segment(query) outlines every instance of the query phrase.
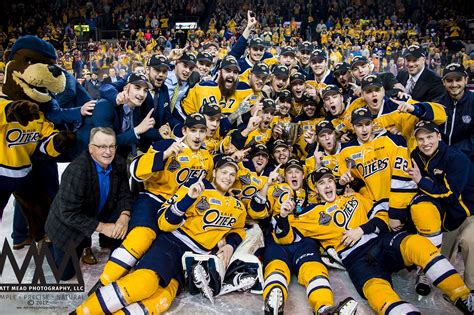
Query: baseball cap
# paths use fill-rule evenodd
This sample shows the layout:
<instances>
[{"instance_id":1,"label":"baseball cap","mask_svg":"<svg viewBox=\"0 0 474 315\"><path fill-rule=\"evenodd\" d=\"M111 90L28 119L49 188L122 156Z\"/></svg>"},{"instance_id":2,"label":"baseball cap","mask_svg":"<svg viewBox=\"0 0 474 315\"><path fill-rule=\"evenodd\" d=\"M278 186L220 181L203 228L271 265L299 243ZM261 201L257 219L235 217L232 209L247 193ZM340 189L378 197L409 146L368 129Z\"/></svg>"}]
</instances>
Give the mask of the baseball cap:
<instances>
[{"instance_id":1,"label":"baseball cap","mask_svg":"<svg viewBox=\"0 0 474 315\"><path fill-rule=\"evenodd\" d=\"M228 56L225 56L221 63L221 69L232 68L236 68L240 73L240 67L235 57L231 55L226 55Z\"/></svg>"},{"instance_id":2,"label":"baseball cap","mask_svg":"<svg viewBox=\"0 0 474 315\"><path fill-rule=\"evenodd\" d=\"M292 84L300 81L305 82L305 77L302 73L298 72L296 72L290 76L290 84Z\"/></svg>"},{"instance_id":3,"label":"baseball cap","mask_svg":"<svg viewBox=\"0 0 474 315\"><path fill-rule=\"evenodd\" d=\"M289 77L289 71L288 67L287 67L283 65L275 65L272 70L272 74L278 77L282 77L286 79L287 78Z\"/></svg>"},{"instance_id":4,"label":"baseball cap","mask_svg":"<svg viewBox=\"0 0 474 315\"><path fill-rule=\"evenodd\" d=\"M128 84L132 84L145 86L149 89L153 89L153 87L149 81L147 79L145 75L136 73L131 73L128 77L126 83Z\"/></svg>"},{"instance_id":5,"label":"baseball cap","mask_svg":"<svg viewBox=\"0 0 474 315\"><path fill-rule=\"evenodd\" d=\"M263 107L263 111L270 111L268 110L274 111L276 107L275 104L274 100L270 98L265 98L262 102Z\"/></svg>"},{"instance_id":6,"label":"baseball cap","mask_svg":"<svg viewBox=\"0 0 474 315\"><path fill-rule=\"evenodd\" d=\"M364 91L371 87L383 87L383 83L380 77L376 75L369 75L365 77L364 77L361 82L361 87Z\"/></svg>"},{"instance_id":7,"label":"baseball cap","mask_svg":"<svg viewBox=\"0 0 474 315\"><path fill-rule=\"evenodd\" d=\"M204 45L204 48L205 50L211 47L217 47L215 48L219 49L219 44L216 42L212 41L207 43Z\"/></svg>"},{"instance_id":8,"label":"baseball cap","mask_svg":"<svg viewBox=\"0 0 474 315\"><path fill-rule=\"evenodd\" d=\"M170 66L168 60L165 56L161 55L154 55L150 57L147 62L147 66L155 68L166 67L170 70Z\"/></svg>"},{"instance_id":9,"label":"baseball cap","mask_svg":"<svg viewBox=\"0 0 474 315\"><path fill-rule=\"evenodd\" d=\"M366 64L368 63L368 59L364 56L355 56L352 60L350 65L350 69L352 69L357 65L362 64Z\"/></svg>"},{"instance_id":10,"label":"baseball cap","mask_svg":"<svg viewBox=\"0 0 474 315\"><path fill-rule=\"evenodd\" d=\"M355 124L364 120L373 120L372 115L369 110L368 108L363 107L354 110L351 115L351 123L354 124Z\"/></svg>"},{"instance_id":11,"label":"baseball cap","mask_svg":"<svg viewBox=\"0 0 474 315\"><path fill-rule=\"evenodd\" d=\"M213 57L207 52L199 52L196 59L198 61L202 61L210 63L214 62L213 61Z\"/></svg>"},{"instance_id":12,"label":"baseball cap","mask_svg":"<svg viewBox=\"0 0 474 315\"><path fill-rule=\"evenodd\" d=\"M268 76L270 74L270 70L268 66L268 65L263 62L258 62L252 67L251 72L252 73L256 75L261 75L263 74Z\"/></svg>"},{"instance_id":13,"label":"baseball cap","mask_svg":"<svg viewBox=\"0 0 474 315\"><path fill-rule=\"evenodd\" d=\"M321 167L311 173L311 175L310 175L313 182L314 183L316 183L321 179L325 177L334 177L333 173L332 172L329 168L325 167Z\"/></svg>"},{"instance_id":14,"label":"baseball cap","mask_svg":"<svg viewBox=\"0 0 474 315\"><path fill-rule=\"evenodd\" d=\"M204 103L206 104L202 105L199 111L201 114L209 116L214 116L222 113L221 110L221 109L218 104L214 103Z\"/></svg>"},{"instance_id":15,"label":"baseball cap","mask_svg":"<svg viewBox=\"0 0 474 315\"><path fill-rule=\"evenodd\" d=\"M257 155L263 154L269 157L269 151L266 145L262 144L254 144L256 145L252 146L250 154L251 157L255 157Z\"/></svg>"},{"instance_id":16,"label":"baseball cap","mask_svg":"<svg viewBox=\"0 0 474 315\"><path fill-rule=\"evenodd\" d=\"M199 113L194 113L186 117L184 124L184 126L189 128L200 125L207 127L206 120L206 119L203 114Z\"/></svg>"},{"instance_id":17,"label":"baseball cap","mask_svg":"<svg viewBox=\"0 0 474 315\"><path fill-rule=\"evenodd\" d=\"M415 125L414 134L415 136L417 132L423 129L431 133L431 132L435 132L440 133L440 131L437 125L430 121L422 121L424 120L420 121Z\"/></svg>"},{"instance_id":18,"label":"baseball cap","mask_svg":"<svg viewBox=\"0 0 474 315\"><path fill-rule=\"evenodd\" d=\"M193 53L189 52L184 52L182 56L178 59L178 62L183 62L183 63L195 65L196 61L196 57Z\"/></svg>"},{"instance_id":19,"label":"baseball cap","mask_svg":"<svg viewBox=\"0 0 474 315\"><path fill-rule=\"evenodd\" d=\"M327 120L322 120L324 121L320 121L316 126L316 134L318 135L324 131L330 130L329 131L331 132L335 130L335 129L332 123Z\"/></svg>"},{"instance_id":20,"label":"baseball cap","mask_svg":"<svg viewBox=\"0 0 474 315\"><path fill-rule=\"evenodd\" d=\"M284 101L291 102L292 100L292 95L290 91L288 90L284 90L279 93L279 97L280 101Z\"/></svg>"},{"instance_id":21,"label":"baseball cap","mask_svg":"<svg viewBox=\"0 0 474 315\"><path fill-rule=\"evenodd\" d=\"M412 56L416 58L425 57L426 57L426 53L424 49L421 46L417 45L411 45L404 51L403 56L405 58Z\"/></svg>"},{"instance_id":22,"label":"baseball cap","mask_svg":"<svg viewBox=\"0 0 474 315\"><path fill-rule=\"evenodd\" d=\"M319 49L316 49L312 51L311 55L310 60L327 60L327 56L325 52L323 50Z\"/></svg>"},{"instance_id":23,"label":"baseball cap","mask_svg":"<svg viewBox=\"0 0 474 315\"><path fill-rule=\"evenodd\" d=\"M308 41L303 42L299 43L298 47L298 51L302 52L303 51L307 51L311 52L313 49L313 45Z\"/></svg>"},{"instance_id":24,"label":"baseball cap","mask_svg":"<svg viewBox=\"0 0 474 315\"><path fill-rule=\"evenodd\" d=\"M334 74L340 73L344 73L350 70L351 69L350 65L346 62L342 62L335 64L334 69Z\"/></svg>"},{"instance_id":25,"label":"baseball cap","mask_svg":"<svg viewBox=\"0 0 474 315\"><path fill-rule=\"evenodd\" d=\"M342 96L342 89L335 85L327 85L321 92L323 100L326 96L334 94L341 94Z\"/></svg>"},{"instance_id":26,"label":"baseball cap","mask_svg":"<svg viewBox=\"0 0 474 315\"><path fill-rule=\"evenodd\" d=\"M296 54L294 48L290 46L283 46L281 50L280 55L291 55L295 56Z\"/></svg>"},{"instance_id":27,"label":"baseball cap","mask_svg":"<svg viewBox=\"0 0 474 315\"><path fill-rule=\"evenodd\" d=\"M232 157L224 155L218 155L214 157L214 163L215 169L218 169L226 165L232 165L237 170L239 170L239 166L238 165Z\"/></svg>"},{"instance_id":28,"label":"baseball cap","mask_svg":"<svg viewBox=\"0 0 474 315\"><path fill-rule=\"evenodd\" d=\"M297 168L303 171L304 173L304 167L301 161L300 161L296 159L290 159L285 165L285 172L289 170L291 168Z\"/></svg>"},{"instance_id":29,"label":"baseball cap","mask_svg":"<svg viewBox=\"0 0 474 315\"><path fill-rule=\"evenodd\" d=\"M447 65L444 70L443 73L443 79L447 78L448 76L450 77L467 76L467 73L464 67L464 66L461 65L456 63L452 63L448 65Z\"/></svg>"},{"instance_id":30,"label":"baseball cap","mask_svg":"<svg viewBox=\"0 0 474 315\"><path fill-rule=\"evenodd\" d=\"M289 145L283 140L277 140L273 143L272 152L273 152L277 149L275 148L282 147L287 147L285 148L289 149Z\"/></svg>"},{"instance_id":31,"label":"baseball cap","mask_svg":"<svg viewBox=\"0 0 474 315\"><path fill-rule=\"evenodd\" d=\"M308 104L312 104L310 105L317 107L317 103L314 99L309 96L305 94L304 93L300 101L300 103L304 106Z\"/></svg>"},{"instance_id":32,"label":"baseball cap","mask_svg":"<svg viewBox=\"0 0 474 315\"><path fill-rule=\"evenodd\" d=\"M251 39L249 43L249 47L251 48L260 47L264 48L265 46L265 45L262 39L261 39L257 37L252 39Z\"/></svg>"}]
</instances>

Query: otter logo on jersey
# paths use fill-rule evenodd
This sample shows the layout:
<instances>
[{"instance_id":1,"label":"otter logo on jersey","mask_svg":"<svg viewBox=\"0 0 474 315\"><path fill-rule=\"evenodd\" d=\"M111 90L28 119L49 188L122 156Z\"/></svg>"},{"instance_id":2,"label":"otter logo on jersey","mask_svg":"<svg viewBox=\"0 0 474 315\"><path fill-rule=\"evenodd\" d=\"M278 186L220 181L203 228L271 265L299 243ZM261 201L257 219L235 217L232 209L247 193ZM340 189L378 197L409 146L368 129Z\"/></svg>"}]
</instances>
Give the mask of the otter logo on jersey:
<instances>
[{"instance_id":1,"label":"otter logo on jersey","mask_svg":"<svg viewBox=\"0 0 474 315\"><path fill-rule=\"evenodd\" d=\"M250 174L245 174L247 175L240 176L239 179L242 185L250 185L251 180L250 179Z\"/></svg>"},{"instance_id":2,"label":"otter logo on jersey","mask_svg":"<svg viewBox=\"0 0 474 315\"><path fill-rule=\"evenodd\" d=\"M173 157L172 161L169 163L171 164L169 164L167 169L171 172L173 172L179 169L180 169L181 166L179 162Z\"/></svg>"},{"instance_id":3,"label":"otter logo on jersey","mask_svg":"<svg viewBox=\"0 0 474 315\"><path fill-rule=\"evenodd\" d=\"M10 148L14 146L23 145L34 142L36 142L39 140L40 136L39 132L33 131L29 131L31 132L20 130L22 129L14 128L16 129L11 129L6 132L6 136L7 146Z\"/></svg>"},{"instance_id":4,"label":"otter logo on jersey","mask_svg":"<svg viewBox=\"0 0 474 315\"><path fill-rule=\"evenodd\" d=\"M217 227L232 228L232 227L235 223L237 221L235 217L222 215L217 209L211 209L207 211L206 212L203 217L203 229L205 230L208 228Z\"/></svg>"},{"instance_id":5,"label":"otter logo on jersey","mask_svg":"<svg viewBox=\"0 0 474 315\"><path fill-rule=\"evenodd\" d=\"M209 209L210 207L209 203L207 201L205 196L204 195L196 205L195 207L200 211L204 211Z\"/></svg>"},{"instance_id":6,"label":"otter logo on jersey","mask_svg":"<svg viewBox=\"0 0 474 315\"><path fill-rule=\"evenodd\" d=\"M207 174L207 171L202 169L197 169L181 168L177 174L176 175L176 181L178 185L181 185L189 180L193 178L200 178L203 173Z\"/></svg>"},{"instance_id":7,"label":"otter logo on jersey","mask_svg":"<svg viewBox=\"0 0 474 315\"><path fill-rule=\"evenodd\" d=\"M343 227L348 230L348 225L355 211L359 204L359 202L355 199L353 198L348 201L345 204L344 208L341 210L337 210L333 215L334 223L339 227Z\"/></svg>"},{"instance_id":8,"label":"otter logo on jersey","mask_svg":"<svg viewBox=\"0 0 474 315\"><path fill-rule=\"evenodd\" d=\"M328 226L331 220L331 216L322 211L320 211L319 214L320 214L319 221L319 225L326 226Z\"/></svg>"},{"instance_id":9,"label":"otter logo on jersey","mask_svg":"<svg viewBox=\"0 0 474 315\"><path fill-rule=\"evenodd\" d=\"M389 159L388 157L381 160L378 159L366 165L365 165L361 163L357 164L357 169L362 173L364 178L370 177L372 175L378 172L385 170L388 166Z\"/></svg>"}]
</instances>

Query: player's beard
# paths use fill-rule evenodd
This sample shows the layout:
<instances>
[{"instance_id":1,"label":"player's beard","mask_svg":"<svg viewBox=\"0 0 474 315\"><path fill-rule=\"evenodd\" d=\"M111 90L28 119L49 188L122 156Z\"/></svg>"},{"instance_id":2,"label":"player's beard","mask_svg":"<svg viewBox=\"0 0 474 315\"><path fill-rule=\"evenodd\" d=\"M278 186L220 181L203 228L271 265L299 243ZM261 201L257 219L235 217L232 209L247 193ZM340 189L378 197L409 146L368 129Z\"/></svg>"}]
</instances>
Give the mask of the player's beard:
<instances>
[{"instance_id":1,"label":"player's beard","mask_svg":"<svg viewBox=\"0 0 474 315\"><path fill-rule=\"evenodd\" d=\"M233 87L229 89L225 87L225 81L223 77L221 76L219 79L218 83L221 94L224 98L228 98L234 94L236 90L237 86L237 81L234 82L232 86Z\"/></svg>"}]
</instances>

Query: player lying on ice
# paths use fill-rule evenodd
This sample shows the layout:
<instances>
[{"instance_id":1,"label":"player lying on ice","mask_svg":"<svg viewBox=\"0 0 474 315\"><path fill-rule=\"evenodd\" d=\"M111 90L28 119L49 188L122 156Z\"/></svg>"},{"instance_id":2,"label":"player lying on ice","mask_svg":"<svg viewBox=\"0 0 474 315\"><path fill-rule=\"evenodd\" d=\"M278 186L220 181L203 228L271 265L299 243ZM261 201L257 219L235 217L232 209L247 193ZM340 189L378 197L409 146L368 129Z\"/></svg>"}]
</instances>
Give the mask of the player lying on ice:
<instances>
[{"instance_id":1,"label":"player lying on ice","mask_svg":"<svg viewBox=\"0 0 474 315\"><path fill-rule=\"evenodd\" d=\"M428 239L420 235L412 235L405 232L389 232L387 224L387 212L383 211L373 212L373 202L356 193L345 196L336 196L336 184L334 176L328 168L323 167L312 173L312 179L323 203L308 206L296 216L293 213L295 206L294 200L288 199L280 209L280 215L275 217L274 238L278 244L292 244L304 236L319 240L323 248L333 247L337 250L348 273L359 294L367 299L371 307L379 314L397 315L404 314L422 314L415 306L402 300L393 289L391 283L391 274L409 266L419 266L436 287L443 291L457 308L465 314L474 314L474 298L461 277L450 263Z\"/></svg>"}]
</instances>

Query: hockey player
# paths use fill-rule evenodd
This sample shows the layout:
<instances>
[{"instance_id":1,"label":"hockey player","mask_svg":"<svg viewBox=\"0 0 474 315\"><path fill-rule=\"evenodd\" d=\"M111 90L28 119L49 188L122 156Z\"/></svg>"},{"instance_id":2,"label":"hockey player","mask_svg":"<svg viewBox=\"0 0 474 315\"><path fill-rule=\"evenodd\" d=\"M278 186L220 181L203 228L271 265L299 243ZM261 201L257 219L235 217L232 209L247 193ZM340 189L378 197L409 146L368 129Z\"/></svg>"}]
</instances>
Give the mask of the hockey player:
<instances>
[{"instance_id":1,"label":"hockey player","mask_svg":"<svg viewBox=\"0 0 474 315\"><path fill-rule=\"evenodd\" d=\"M310 62L311 71L308 77L307 76L308 83L315 87L318 91L323 89L326 85L331 84L336 84L336 81L332 73L328 67L328 60L326 52L319 48L312 51L311 55Z\"/></svg>"},{"instance_id":2,"label":"hockey player","mask_svg":"<svg viewBox=\"0 0 474 315\"><path fill-rule=\"evenodd\" d=\"M206 119L202 114L196 113L187 117L183 128L184 138L177 140L166 140L155 142L146 153L137 157L130 166L132 177L138 181L144 181L145 192L140 194L134 203L133 208L134 213L131 218L128 234L121 246L112 253L109 260L104 267L97 286L106 285L120 278L130 270L148 249L156 237L158 230L156 219L158 211L166 200L173 196L180 186L194 178L198 178L204 174L209 178L213 165L212 157L208 151L201 148L206 134Z\"/></svg>"},{"instance_id":3,"label":"hockey player","mask_svg":"<svg viewBox=\"0 0 474 315\"><path fill-rule=\"evenodd\" d=\"M362 97L353 102L342 115L345 121L343 123L346 127L341 126L340 130L347 131L349 126L350 115L355 109L366 106L371 112L374 122L374 132L377 133L387 130L393 133L401 134L407 142L410 150L414 149L416 145L413 136L414 125L420 120L430 120L437 124L443 124L446 120L446 113L442 105L434 103L420 102L411 99L405 100L388 99L385 95L385 91L381 77L374 75L370 75L362 79Z\"/></svg>"},{"instance_id":4,"label":"hockey player","mask_svg":"<svg viewBox=\"0 0 474 315\"><path fill-rule=\"evenodd\" d=\"M238 165L229 157L223 157L216 160L215 168L212 172L213 179L211 183L202 176L191 180L179 188L177 192L164 203L157 222L161 232L149 249L141 259L133 272L99 289L83 302L76 310L77 314L97 314L117 312L122 309L125 314L135 313L160 314L168 309L177 293L179 286L183 286L184 279L181 267L181 261L185 252L208 255L214 253L222 257L225 267L228 265L235 250L245 237L244 227L246 215L246 210L242 203L227 193L235 181ZM210 295L219 291L211 292L209 274L204 273L202 264L198 264L193 267L192 277L197 288L202 289ZM221 285L217 280L216 289ZM224 239L219 248L218 243Z\"/></svg>"},{"instance_id":5,"label":"hockey player","mask_svg":"<svg viewBox=\"0 0 474 315\"><path fill-rule=\"evenodd\" d=\"M330 288L327 267L322 263L319 251L319 244L311 239L303 239L294 246L283 246L275 244L270 234L271 228L267 227L266 231L264 261L264 274L265 282L263 295L265 302L265 314L282 314L285 302L288 296L288 286L291 276L290 270L295 270L298 276L298 282L306 287L308 300L313 310L318 314L333 314L326 312L333 303L332 292ZM262 219L267 217L271 218L278 213L286 200L290 200L296 205L295 212L297 216L308 203L307 193L304 188L304 167L300 161L292 159L285 166L285 183L277 184L279 166L271 172L267 182L260 191L255 194L250 204L249 215L255 218ZM341 306L349 304L346 308L355 309L353 300L345 300ZM343 314L352 314L350 311Z\"/></svg>"},{"instance_id":6,"label":"hockey player","mask_svg":"<svg viewBox=\"0 0 474 315\"><path fill-rule=\"evenodd\" d=\"M474 273L472 262L474 241L468 235L474 230L471 217L474 210L474 166L466 156L456 148L447 146L441 139L441 132L435 124L425 121L421 121L416 125L415 136L418 146L412 153L413 165L408 171L412 179L418 185L420 192L411 202L410 216L419 233L429 238L434 245L440 247L442 239L442 231L454 231L462 225L460 232L462 240L459 244L464 257L465 267L465 275L464 280L472 290L474 286Z\"/></svg>"},{"instance_id":7,"label":"hockey player","mask_svg":"<svg viewBox=\"0 0 474 315\"><path fill-rule=\"evenodd\" d=\"M324 167L317 170L313 175L317 190L324 203L309 206L297 215L293 214L294 205L290 202L280 208L280 215L275 217L274 236L277 243L284 244L295 244L296 240L309 237L320 241L322 246L326 248L333 247L337 250L350 277L359 294L367 299L371 307L379 314L422 314L415 306L401 299L393 289L391 283L391 274L408 266L416 265L422 268L433 283L446 294L459 310L466 314L473 314L474 310L473 297L460 276L446 258L440 254L436 247L424 237L401 232L382 233L388 231L386 212L377 210L371 201L356 193L346 196L336 196L336 181L331 171Z\"/></svg>"},{"instance_id":8,"label":"hockey player","mask_svg":"<svg viewBox=\"0 0 474 315\"><path fill-rule=\"evenodd\" d=\"M252 89L249 89L247 84L239 84L239 80L238 77L240 68L235 57L228 55L222 61L217 82L211 81L205 81L201 82L190 89L182 101L181 106L184 112L188 115L199 111L202 105L206 103L217 103L221 108L223 114L230 114L236 110L239 105L246 97L252 93Z\"/></svg>"}]
</instances>

